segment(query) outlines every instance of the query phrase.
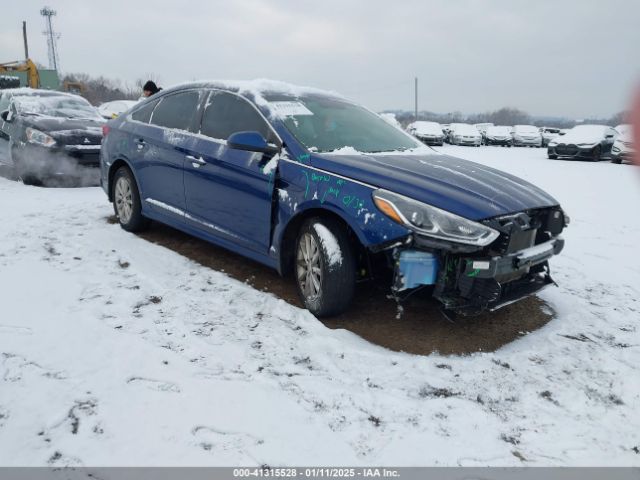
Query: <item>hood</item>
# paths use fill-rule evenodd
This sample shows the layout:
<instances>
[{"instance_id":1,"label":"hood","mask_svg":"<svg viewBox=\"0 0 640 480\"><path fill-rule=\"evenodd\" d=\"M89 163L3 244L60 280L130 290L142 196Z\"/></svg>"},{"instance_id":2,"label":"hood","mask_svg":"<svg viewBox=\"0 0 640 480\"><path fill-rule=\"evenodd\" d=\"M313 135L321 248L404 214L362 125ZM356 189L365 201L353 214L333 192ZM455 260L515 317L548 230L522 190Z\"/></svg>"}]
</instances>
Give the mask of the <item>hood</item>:
<instances>
[{"instance_id":1,"label":"hood","mask_svg":"<svg viewBox=\"0 0 640 480\"><path fill-rule=\"evenodd\" d=\"M311 163L315 167L403 195L472 220L480 220L530 209L554 206L559 205L555 199L539 188L515 176L486 166L447 155L433 154L420 155L399 153L394 155L358 154L312 154Z\"/></svg>"},{"instance_id":2,"label":"hood","mask_svg":"<svg viewBox=\"0 0 640 480\"><path fill-rule=\"evenodd\" d=\"M69 119L56 117L42 116L30 116L23 116L23 122L26 127L30 127L46 133L55 139L59 144L66 145L96 145L101 143L102 135L102 127L105 122L100 119Z\"/></svg>"},{"instance_id":3,"label":"hood","mask_svg":"<svg viewBox=\"0 0 640 480\"><path fill-rule=\"evenodd\" d=\"M564 135L557 138L556 141L563 144L588 144L599 143L604 137L604 128L597 126L586 126L579 128L575 128L571 130Z\"/></svg>"}]
</instances>

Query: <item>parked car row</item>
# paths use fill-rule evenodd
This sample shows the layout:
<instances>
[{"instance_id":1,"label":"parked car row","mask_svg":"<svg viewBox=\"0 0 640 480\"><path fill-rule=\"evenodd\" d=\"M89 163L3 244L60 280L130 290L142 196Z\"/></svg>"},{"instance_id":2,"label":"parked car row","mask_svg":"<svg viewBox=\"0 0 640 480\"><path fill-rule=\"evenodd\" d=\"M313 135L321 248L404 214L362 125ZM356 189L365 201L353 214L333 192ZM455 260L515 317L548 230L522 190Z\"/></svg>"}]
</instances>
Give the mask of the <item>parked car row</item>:
<instances>
[{"instance_id":1,"label":"parked car row","mask_svg":"<svg viewBox=\"0 0 640 480\"><path fill-rule=\"evenodd\" d=\"M536 127L531 125L497 126L487 123L474 125L462 123L440 124L436 122L424 121L417 121L408 125L406 131L429 146L442 146L444 142L454 145L478 146L483 145L511 146L547 147L548 159L571 158L598 161L604 159L608 159L615 163L630 161L634 155L634 151L630 125L623 124L615 128L601 125L580 125L568 130L551 127Z\"/></svg>"}]
</instances>

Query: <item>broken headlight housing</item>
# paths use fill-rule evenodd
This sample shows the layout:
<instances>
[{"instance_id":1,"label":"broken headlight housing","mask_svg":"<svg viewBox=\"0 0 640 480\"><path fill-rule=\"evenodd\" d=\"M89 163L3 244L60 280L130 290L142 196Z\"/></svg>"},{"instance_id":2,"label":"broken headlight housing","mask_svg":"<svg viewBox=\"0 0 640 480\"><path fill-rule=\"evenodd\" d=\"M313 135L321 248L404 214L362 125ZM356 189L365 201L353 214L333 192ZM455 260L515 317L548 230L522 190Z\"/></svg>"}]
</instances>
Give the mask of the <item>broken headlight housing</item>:
<instances>
[{"instance_id":1,"label":"broken headlight housing","mask_svg":"<svg viewBox=\"0 0 640 480\"><path fill-rule=\"evenodd\" d=\"M441 240L483 247L489 245L499 236L499 232L487 226L421 202L381 189L373 191L373 200L377 207L386 215L396 222L404 225L419 234Z\"/></svg>"}]
</instances>

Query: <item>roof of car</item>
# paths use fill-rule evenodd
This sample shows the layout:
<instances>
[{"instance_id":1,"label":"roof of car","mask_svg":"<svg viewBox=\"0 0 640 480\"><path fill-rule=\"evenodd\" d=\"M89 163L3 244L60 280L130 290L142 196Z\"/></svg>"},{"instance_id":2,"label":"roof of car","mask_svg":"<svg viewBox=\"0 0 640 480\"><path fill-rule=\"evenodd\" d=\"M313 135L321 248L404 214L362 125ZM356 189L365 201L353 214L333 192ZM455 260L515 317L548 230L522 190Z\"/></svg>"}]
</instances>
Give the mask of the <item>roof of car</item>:
<instances>
[{"instance_id":1,"label":"roof of car","mask_svg":"<svg viewBox=\"0 0 640 480\"><path fill-rule=\"evenodd\" d=\"M339 93L311 87L307 87L295 85L280 81L267 79L257 79L253 80L204 80L179 84L162 91L162 94L187 88L213 88L225 90L248 95L254 98L258 103L265 95L274 94L280 94L295 97L307 95L318 95L344 98Z\"/></svg>"}]
</instances>

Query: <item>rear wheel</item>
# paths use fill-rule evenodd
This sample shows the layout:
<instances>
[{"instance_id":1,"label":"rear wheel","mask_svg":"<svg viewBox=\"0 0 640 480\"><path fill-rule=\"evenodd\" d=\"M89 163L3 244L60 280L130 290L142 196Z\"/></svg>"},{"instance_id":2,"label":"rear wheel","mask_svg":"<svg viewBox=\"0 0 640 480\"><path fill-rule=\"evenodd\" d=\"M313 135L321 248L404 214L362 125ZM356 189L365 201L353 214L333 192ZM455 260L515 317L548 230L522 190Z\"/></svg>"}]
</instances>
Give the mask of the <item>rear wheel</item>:
<instances>
[{"instance_id":1,"label":"rear wheel","mask_svg":"<svg viewBox=\"0 0 640 480\"><path fill-rule=\"evenodd\" d=\"M148 226L149 220L141 214L141 201L137 185L130 170L126 167L121 167L116 172L114 176L113 187L114 211L122 228L131 232L141 231Z\"/></svg>"},{"instance_id":2,"label":"rear wheel","mask_svg":"<svg viewBox=\"0 0 640 480\"><path fill-rule=\"evenodd\" d=\"M350 303L354 293L356 276L355 257L344 227L337 222L329 219L322 219L316 217L310 219L305 222L299 232L296 244L295 267L296 283L299 294L306 308L317 317L325 317L339 314L346 310Z\"/></svg>"}]
</instances>

